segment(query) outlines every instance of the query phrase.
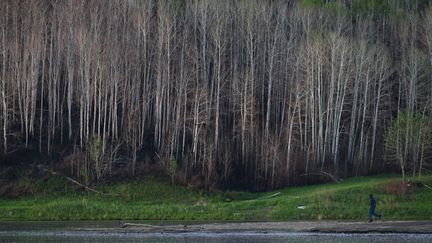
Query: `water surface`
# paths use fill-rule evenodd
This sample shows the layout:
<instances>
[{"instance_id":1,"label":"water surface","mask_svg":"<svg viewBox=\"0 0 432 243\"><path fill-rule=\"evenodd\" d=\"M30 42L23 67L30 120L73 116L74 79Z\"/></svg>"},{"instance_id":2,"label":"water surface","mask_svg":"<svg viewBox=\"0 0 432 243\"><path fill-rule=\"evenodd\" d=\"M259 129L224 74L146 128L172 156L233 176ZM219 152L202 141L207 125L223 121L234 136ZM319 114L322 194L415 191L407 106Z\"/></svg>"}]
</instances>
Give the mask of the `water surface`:
<instances>
[{"instance_id":1,"label":"water surface","mask_svg":"<svg viewBox=\"0 0 432 243\"><path fill-rule=\"evenodd\" d=\"M354 242L432 242L432 234L424 234L374 233L368 234L304 233L282 232L257 232L244 230L240 232L191 232L169 233L148 233L136 231L119 230L119 221L96 221L94 222L88 221L82 222L18 222L0 223L0 242L78 242L80 243L91 242L197 242L213 243L214 242L299 242L304 243L309 242L317 243ZM86 228L96 229L98 230L85 230Z\"/></svg>"}]
</instances>

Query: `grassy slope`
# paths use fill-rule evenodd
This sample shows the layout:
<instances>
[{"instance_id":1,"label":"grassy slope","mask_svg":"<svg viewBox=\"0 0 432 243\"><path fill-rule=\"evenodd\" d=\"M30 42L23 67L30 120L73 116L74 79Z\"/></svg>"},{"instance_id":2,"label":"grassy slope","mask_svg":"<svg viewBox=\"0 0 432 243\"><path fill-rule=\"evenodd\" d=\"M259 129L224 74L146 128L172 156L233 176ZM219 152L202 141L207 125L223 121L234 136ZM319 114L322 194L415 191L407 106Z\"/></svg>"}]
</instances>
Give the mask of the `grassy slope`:
<instances>
[{"instance_id":1,"label":"grassy slope","mask_svg":"<svg viewBox=\"0 0 432 243\"><path fill-rule=\"evenodd\" d=\"M383 188L388 182L400 180L397 175L382 175L380 176L353 178L340 183L287 188L273 192L261 193L229 192L208 196L202 193L190 190L181 186L171 186L168 180L149 177L139 181L125 182L112 185L96 187L99 190L121 196L105 196L92 193L73 191L66 181L61 178L53 178L49 180L35 182L27 181L21 182L24 186L31 187L35 195L15 199L0 199L0 220L111 220L116 219L135 220L288 220L346 219L351 220L366 220L368 209L368 197L371 192L376 195L377 203L377 211L383 213L384 220L397 219L432 219L432 190L424 187L416 188L403 196L392 195L384 192ZM432 185L432 175L422 177L427 185ZM277 192L282 192L277 197L265 198ZM297 209L297 205L306 205L305 210Z\"/></svg>"}]
</instances>

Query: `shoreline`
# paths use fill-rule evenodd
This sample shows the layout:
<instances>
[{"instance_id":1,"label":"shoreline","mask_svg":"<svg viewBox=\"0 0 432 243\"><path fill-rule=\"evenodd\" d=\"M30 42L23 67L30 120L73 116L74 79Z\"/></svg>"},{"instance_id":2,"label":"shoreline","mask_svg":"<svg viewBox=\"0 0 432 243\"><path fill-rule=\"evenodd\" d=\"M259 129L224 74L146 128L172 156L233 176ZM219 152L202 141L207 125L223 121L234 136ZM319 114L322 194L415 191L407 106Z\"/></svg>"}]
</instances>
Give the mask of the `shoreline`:
<instances>
[{"instance_id":1,"label":"shoreline","mask_svg":"<svg viewBox=\"0 0 432 243\"><path fill-rule=\"evenodd\" d=\"M209 232L213 233L222 232L242 232L249 231L261 233L280 232L305 233L380 233L403 233L426 234L432 234L432 221L376 221L371 223L367 222L351 221L289 221L285 222L254 222L232 223L212 223L208 224L159 226L155 228L131 224L124 227L128 230L145 230L149 232L163 232L173 230L171 231L202 232Z\"/></svg>"},{"instance_id":2,"label":"shoreline","mask_svg":"<svg viewBox=\"0 0 432 243\"><path fill-rule=\"evenodd\" d=\"M171 222L160 221L147 224L141 223L144 221L30 221L9 221L0 222L0 231L54 230L59 231L73 231L127 233L231 233L238 232L261 233L334 233L357 234L379 233L432 234L432 221L421 221L411 220L409 221L375 221L371 223L356 221L298 221L264 222L219 222L215 223L205 222Z\"/></svg>"}]
</instances>

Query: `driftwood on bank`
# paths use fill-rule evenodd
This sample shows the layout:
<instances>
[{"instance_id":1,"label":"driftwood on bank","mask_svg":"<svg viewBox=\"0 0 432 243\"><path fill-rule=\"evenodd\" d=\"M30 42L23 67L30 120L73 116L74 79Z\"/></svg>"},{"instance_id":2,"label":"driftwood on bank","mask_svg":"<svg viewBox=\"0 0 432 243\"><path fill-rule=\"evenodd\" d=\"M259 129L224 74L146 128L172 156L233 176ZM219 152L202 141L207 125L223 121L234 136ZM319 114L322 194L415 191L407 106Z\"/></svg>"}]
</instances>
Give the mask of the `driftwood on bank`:
<instances>
[{"instance_id":1,"label":"driftwood on bank","mask_svg":"<svg viewBox=\"0 0 432 243\"><path fill-rule=\"evenodd\" d=\"M199 226L189 225L165 225L167 226L157 225L144 224L134 223L122 223L121 226L123 228L130 228L137 229L145 231L168 232L194 232L203 230L204 228Z\"/></svg>"},{"instance_id":2,"label":"driftwood on bank","mask_svg":"<svg viewBox=\"0 0 432 243\"><path fill-rule=\"evenodd\" d=\"M323 175L329 178L334 182L338 182L342 181L341 179L331 174L324 171L321 171L317 172L311 172L300 175L301 176L319 175L321 176Z\"/></svg>"},{"instance_id":3,"label":"driftwood on bank","mask_svg":"<svg viewBox=\"0 0 432 243\"><path fill-rule=\"evenodd\" d=\"M267 199L275 197L281 195L281 192L277 192L273 194L265 197L263 197L263 199Z\"/></svg>"},{"instance_id":4,"label":"driftwood on bank","mask_svg":"<svg viewBox=\"0 0 432 243\"><path fill-rule=\"evenodd\" d=\"M69 181L75 184L84 188L88 191L90 191L99 194L109 196L119 196L119 194L111 194L98 191L83 184L67 176L57 172L44 169L44 171L52 175L59 175L64 177Z\"/></svg>"}]
</instances>

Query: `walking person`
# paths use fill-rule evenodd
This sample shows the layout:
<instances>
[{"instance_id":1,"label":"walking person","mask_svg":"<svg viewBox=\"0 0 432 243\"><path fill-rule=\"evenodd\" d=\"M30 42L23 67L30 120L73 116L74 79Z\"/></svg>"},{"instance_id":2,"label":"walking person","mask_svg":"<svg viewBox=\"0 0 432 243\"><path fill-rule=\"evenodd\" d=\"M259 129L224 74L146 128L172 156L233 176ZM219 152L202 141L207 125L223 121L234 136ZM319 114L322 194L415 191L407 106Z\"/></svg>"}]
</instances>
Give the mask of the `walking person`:
<instances>
[{"instance_id":1,"label":"walking person","mask_svg":"<svg viewBox=\"0 0 432 243\"><path fill-rule=\"evenodd\" d=\"M381 214L375 212L376 205L376 201L374 197L373 198L373 194L370 194L370 198L369 196L370 201L369 218L369 222L372 222L373 220L373 216L378 217L380 220L381 218Z\"/></svg>"}]
</instances>

